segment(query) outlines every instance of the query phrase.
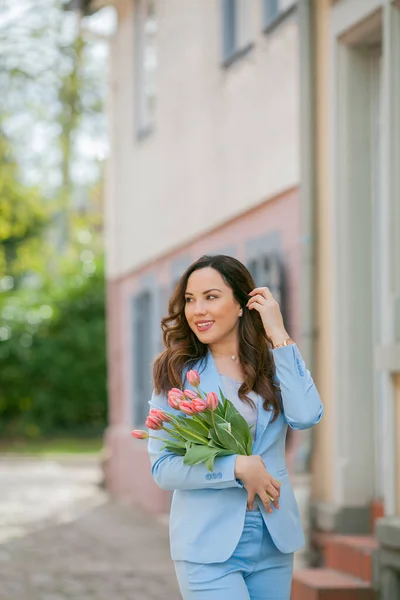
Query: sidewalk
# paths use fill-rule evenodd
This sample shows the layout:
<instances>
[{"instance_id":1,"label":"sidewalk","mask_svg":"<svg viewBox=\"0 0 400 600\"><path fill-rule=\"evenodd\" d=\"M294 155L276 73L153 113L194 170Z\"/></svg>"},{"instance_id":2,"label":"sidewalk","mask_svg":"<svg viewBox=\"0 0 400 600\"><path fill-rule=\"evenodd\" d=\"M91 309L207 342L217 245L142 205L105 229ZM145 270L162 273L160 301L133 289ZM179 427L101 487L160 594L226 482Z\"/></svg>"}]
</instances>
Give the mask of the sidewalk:
<instances>
[{"instance_id":1,"label":"sidewalk","mask_svg":"<svg viewBox=\"0 0 400 600\"><path fill-rule=\"evenodd\" d=\"M106 494L98 487L100 472L96 463L70 461L21 459L0 457L0 600L121 600L180 600L172 563L169 557L168 531L165 524L131 508L126 508L109 501Z\"/></svg>"}]
</instances>

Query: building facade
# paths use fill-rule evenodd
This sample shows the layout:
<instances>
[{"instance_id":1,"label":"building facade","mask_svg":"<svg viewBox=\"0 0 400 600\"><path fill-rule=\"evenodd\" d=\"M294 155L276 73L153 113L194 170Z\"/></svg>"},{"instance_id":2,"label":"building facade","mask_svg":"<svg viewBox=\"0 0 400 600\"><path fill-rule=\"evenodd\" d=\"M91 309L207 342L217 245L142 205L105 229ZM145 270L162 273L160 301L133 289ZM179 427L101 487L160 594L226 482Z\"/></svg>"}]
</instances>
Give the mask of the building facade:
<instances>
[{"instance_id":1,"label":"building facade","mask_svg":"<svg viewBox=\"0 0 400 600\"><path fill-rule=\"evenodd\" d=\"M312 472L311 493L313 540L320 566L328 567L327 571L305 571L294 578L293 600L304 599L311 590L347 591L349 598L371 597L373 585L385 600L400 598L400 5L399 0L157 0L114 0L119 26L112 44L110 87L111 158L108 171L106 201L109 356L110 424L106 434L108 487L117 496L153 512L168 512L170 496L152 483L145 444L131 439L130 430L143 425L151 392L151 364L161 349L160 322L177 279L191 262L203 254L224 253L234 255L248 265L259 285L268 285L280 301L289 333L297 340L312 371L325 406L324 418L311 434L305 432L292 439L287 451L293 473Z\"/></svg>"},{"instance_id":2,"label":"building facade","mask_svg":"<svg viewBox=\"0 0 400 600\"><path fill-rule=\"evenodd\" d=\"M314 2L313 23L315 94L315 161L318 235L316 280L317 314L316 366L320 390L325 402L326 414L319 430L319 452L315 460L316 476L314 480L314 526L319 532L364 536L350 539L348 544L341 547L337 539L332 544L333 552L346 552L350 546L366 556L375 548L369 579L384 599L400 598L399 574L400 459L400 351L400 176L400 3L389 0L323 0Z\"/></svg>"},{"instance_id":3,"label":"building facade","mask_svg":"<svg viewBox=\"0 0 400 600\"><path fill-rule=\"evenodd\" d=\"M117 496L153 512L168 512L171 494L158 489L151 479L146 444L132 439L130 431L143 426L152 390L152 361L162 349L160 322L167 310L168 299L184 268L203 254L226 253L237 257L249 267L258 285L268 285L281 304L288 330L297 341L302 337L301 324L302 222L300 196L300 75L298 9L296 1L211 0L207 2L122 0L114 3L118 16L118 32L112 41L109 103L111 151L107 177L106 202L110 423L106 436L108 488ZM288 448L288 458L294 472L308 471L311 439L304 432L293 432Z\"/></svg>"}]
</instances>

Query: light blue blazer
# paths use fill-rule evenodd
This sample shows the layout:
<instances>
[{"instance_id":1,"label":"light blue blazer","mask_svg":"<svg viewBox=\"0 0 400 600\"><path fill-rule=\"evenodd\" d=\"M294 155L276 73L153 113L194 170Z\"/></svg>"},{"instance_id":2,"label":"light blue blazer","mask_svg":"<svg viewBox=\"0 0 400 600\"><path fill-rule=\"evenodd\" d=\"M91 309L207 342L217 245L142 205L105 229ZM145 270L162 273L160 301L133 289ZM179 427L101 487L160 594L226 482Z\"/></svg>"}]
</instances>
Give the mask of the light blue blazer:
<instances>
[{"instance_id":1,"label":"light blue blazer","mask_svg":"<svg viewBox=\"0 0 400 600\"><path fill-rule=\"evenodd\" d=\"M236 455L216 458L213 473L209 472L204 464L189 466L183 465L183 457L162 449L162 442L150 438L148 446L154 480L163 490L174 490L170 515L170 543L172 560L182 560L201 563L224 562L231 556L242 534L247 504L247 491L234 474ZM279 511L272 506L272 514L266 511L257 495L256 498L266 525L275 544L282 553L290 553L299 549L305 542L299 511L285 461L285 440L288 425L294 429L307 429L318 423L323 415L323 406L311 376L296 344L273 350L276 369L276 376L280 383L284 411L270 424L272 412L264 410L262 397L258 397L258 415L253 453L261 456L269 473L281 481L280 506ZM200 371L202 390L206 392L224 390L212 355L209 350L203 372L198 364L192 367ZM165 394L157 395L153 393L149 407L176 413L169 405ZM161 438L166 435L163 431L157 431ZM191 389L187 383L184 388Z\"/></svg>"}]
</instances>

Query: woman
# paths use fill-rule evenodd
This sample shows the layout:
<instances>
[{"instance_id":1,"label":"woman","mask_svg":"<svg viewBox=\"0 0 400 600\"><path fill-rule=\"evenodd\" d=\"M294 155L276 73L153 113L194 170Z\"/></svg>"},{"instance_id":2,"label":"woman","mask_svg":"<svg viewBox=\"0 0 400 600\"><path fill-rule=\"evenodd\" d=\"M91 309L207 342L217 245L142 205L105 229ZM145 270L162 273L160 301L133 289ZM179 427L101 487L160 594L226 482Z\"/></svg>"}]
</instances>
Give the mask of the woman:
<instances>
[{"instance_id":1,"label":"woman","mask_svg":"<svg viewBox=\"0 0 400 600\"><path fill-rule=\"evenodd\" d=\"M189 466L183 465L183 457L162 449L162 442L151 438L148 445L154 479L161 488L174 491L170 517L171 554L183 600L289 600L293 568L293 553L305 543L298 509L285 462L285 440L288 425L294 429L307 429L320 421L323 409L318 393L297 347L286 331L279 306L268 288L256 288L249 271L235 258L220 255L201 257L183 274L169 303L169 315L161 321L166 349L156 360L154 366L155 389L150 404L151 408L172 412L165 395L171 387L190 388L185 376L190 368L200 372L202 391L217 391L219 386L252 426L253 456L232 455L216 458L212 474L203 464Z\"/></svg>"}]
</instances>

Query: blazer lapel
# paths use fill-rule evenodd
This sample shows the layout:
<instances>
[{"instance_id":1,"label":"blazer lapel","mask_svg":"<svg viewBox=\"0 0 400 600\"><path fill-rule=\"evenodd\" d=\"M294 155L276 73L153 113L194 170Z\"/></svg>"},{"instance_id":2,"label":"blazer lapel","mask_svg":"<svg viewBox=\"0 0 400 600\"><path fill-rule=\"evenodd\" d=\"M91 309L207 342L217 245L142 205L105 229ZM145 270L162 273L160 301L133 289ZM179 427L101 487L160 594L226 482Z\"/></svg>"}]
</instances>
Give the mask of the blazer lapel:
<instances>
[{"instance_id":1,"label":"blazer lapel","mask_svg":"<svg viewBox=\"0 0 400 600\"><path fill-rule=\"evenodd\" d=\"M207 357L206 367L202 373L200 373L201 381L201 389L206 393L213 391L217 393L220 402L221 404L221 400L219 392L220 387L225 396L226 394L214 360L210 350L208 350Z\"/></svg>"},{"instance_id":2,"label":"blazer lapel","mask_svg":"<svg viewBox=\"0 0 400 600\"><path fill-rule=\"evenodd\" d=\"M272 415L272 411L266 411L263 406L264 399L258 394L258 411L256 431L256 438L253 444L253 455L255 452L255 450L260 448L261 442L265 431L268 425Z\"/></svg>"}]
</instances>

